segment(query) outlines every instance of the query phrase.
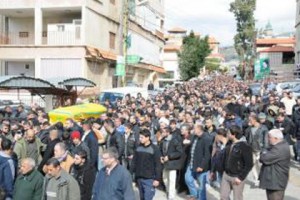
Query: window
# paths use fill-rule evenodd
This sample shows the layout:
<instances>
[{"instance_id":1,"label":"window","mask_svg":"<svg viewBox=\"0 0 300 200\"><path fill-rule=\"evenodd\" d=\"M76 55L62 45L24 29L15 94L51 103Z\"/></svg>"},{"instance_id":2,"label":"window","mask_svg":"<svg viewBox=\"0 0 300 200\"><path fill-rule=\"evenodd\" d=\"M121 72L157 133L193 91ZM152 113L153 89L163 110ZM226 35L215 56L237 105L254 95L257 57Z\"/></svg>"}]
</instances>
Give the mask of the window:
<instances>
[{"instance_id":1,"label":"window","mask_svg":"<svg viewBox=\"0 0 300 200\"><path fill-rule=\"evenodd\" d=\"M42 33L42 37L47 37L47 31L43 31Z\"/></svg>"},{"instance_id":2,"label":"window","mask_svg":"<svg viewBox=\"0 0 300 200\"><path fill-rule=\"evenodd\" d=\"M115 49L115 45L116 35L115 33L109 32L109 46L111 49Z\"/></svg>"},{"instance_id":3,"label":"window","mask_svg":"<svg viewBox=\"0 0 300 200\"><path fill-rule=\"evenodd\" d=\"M57 30L60 32L64 32L65 30L65 26L63 25L57 25Z\"/></svg>"},{"instance_id":4,"label":"window","mask_svg":"<svg viewBox=\"0 0 300 200\"><path fill-rule=\"evenodd\" d=\"M28 38L29 37L29 33L27 32L19 32L19 37L22 38Z\"/></svg>"},{"instance_id":5,"label":"window","mask_svg":"<svg viewBox=\"0 0 300 200\"><path fill-rule=\"evenodd\" d=\"M110 0L110 3L114 5L115 5L116 1L115 3L115 0Z\"/></svg>"},{"instance_id":6,"label":"window","mask_svg":"<svg viewBox=\"0 0 300 200\"><path fill-rule=\"evenodd\" d=\"M282 57L282 64L294 64L295 62L294 60L295 56L294 52L283 52Z\"/></svg>"}]
</instances>

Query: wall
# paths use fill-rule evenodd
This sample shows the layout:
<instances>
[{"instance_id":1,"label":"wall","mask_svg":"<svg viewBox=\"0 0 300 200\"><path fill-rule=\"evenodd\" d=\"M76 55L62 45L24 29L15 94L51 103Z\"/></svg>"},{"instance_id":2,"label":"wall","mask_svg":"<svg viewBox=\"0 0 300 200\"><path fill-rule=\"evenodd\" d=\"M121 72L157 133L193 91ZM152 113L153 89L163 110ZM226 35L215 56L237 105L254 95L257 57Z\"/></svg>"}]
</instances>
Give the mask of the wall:
<instances>
[{"instance_id":1,"label":"wall","mask_svg":"<svg viewBox=\"0 0 300 200\"><path fill-rule=\"evenodd\" d=\"M298 64L299 66L300 62L300 0L297 0L296 17L296 28L295 26L296 30L295 36L296 41L295 52L295 61L296 65Z\"/></svg>"},{"instance_id":2,"label":"wall","mask_svg":"<svg viewBox=\"0 0 300 200\"><path fill-rule=\"evenodd\" d=\"M43 58L41 60L41 74L40 78L44 79L60 77L83 77L82 68L82 63L80 58L76 58L70 59L72 58L67 59Z\"/></svg>"},{"instance_id":3,"label":"wall","mask_svg":"<svg viewBox=\"0 0 300 200\"><path fill-rule=\"evenodd\" d=\"M158 45L138 34L134 32L130 31L129 30L129 35L131 35L131 46L132 47L128 48L128 55L139 55L143 58L143 62L149 63L160 66L160 49Z\"/></svg>"},{"instance_id":4,"label":"wall","mask_svg":"<svg viewBox=\"0 0 300 200\"><path fill-rule=\"evenodd\" d=\"M87 45L92 46L97 48L101 48L106 50L110 50L111 52L118 53L118 49L120 45L119 40L120 37L119 32L118 25L113 22L108 20L100 15L86 8L85 12L85 17L86 21L85 26L85 32L86 38L85 36L86 43ZM116 49L110 49L109 46L109 32L112 32L116 34L116 44L115 42Z\"/></svg>"},{"instance_id":5,"label":"wall","mask_svg":"<svg viewBox=\"0 0 300 200\"><path fill-rule=\"evenodd\" d=\"M34 44L34 18L30 17L31 18L9 18L9 40L9 44ZM27 32L29 33L28 37L23 37L25 38L19 37L19 32Z\"/></svg>"},{"instance_id":6,"label":"wall","mask_svg":"<svg viewBox=\"0 0 300 200\"><path fill-rule=\"evenodd\" d=\"M35 63L29 61L27 62L10 61L6 63L8 63L7 72L6 76L7 75L18 75L23 74L27 76L31 76L34 77L35 75ZM24 67L27 65L28 65L28 68Z\"/></svg>"}]
</instances>

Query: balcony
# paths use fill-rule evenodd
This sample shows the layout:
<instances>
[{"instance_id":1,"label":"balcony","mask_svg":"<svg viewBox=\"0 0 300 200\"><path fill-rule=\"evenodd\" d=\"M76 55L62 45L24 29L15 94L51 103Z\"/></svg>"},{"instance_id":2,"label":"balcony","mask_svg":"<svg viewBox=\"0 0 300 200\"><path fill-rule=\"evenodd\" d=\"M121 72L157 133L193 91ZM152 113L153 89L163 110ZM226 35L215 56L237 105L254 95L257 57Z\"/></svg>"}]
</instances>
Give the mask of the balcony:
<instances>
[{"instance_id":1,"label":"balcony","mask_svg":"<svg viewBox=\"0 0 300 200\"><path fill-rule=\"evenodd\" d=\"M79 28L79 31L62 31L64 32L58 31L53 31L43 32L42 44L45 45L78 45L82 44L81 33Z\"/></svg>"},{"instance_id":2,"label":"balcony","mask_svg":"<svg viewBox=\"0 0 300 200\"><path fill-rule=\"evenodd\" d=\"M82 41L80 29L76 29L75 31L48 31L47 33L45 30L42 34L42 45L78 45L82 44ZM0 34L0 45L35 45L35 38L34 33L30 32L10 32L7 34Z\"/></svg>"},{"instance_id":3,"label":"balcony","mask_svg":"<svg viewBox=\"0 0 300 200\"><path fill-rule=\"evenodd\" d=\"M33 45L34 43L34 34L30 32L10 32L7 34L0 34L0 44L3 45Z\"/></svg>"},{"instance_id":4,"label":"balcony","mask_svg":"<svg viewBox=\"0 0 300 200\"><path fill-rule=\"evenodd\" d=\"M84 5L85 0L71 0L73 1L67 0L44 0L40 1L34 0L0 0L0 9L14 9L31 8L35 8L37 4L43 8L47 8L49 7L51 8L59 5L59 7L69 7L80 6Z\"/></svg>"}]
</instances>

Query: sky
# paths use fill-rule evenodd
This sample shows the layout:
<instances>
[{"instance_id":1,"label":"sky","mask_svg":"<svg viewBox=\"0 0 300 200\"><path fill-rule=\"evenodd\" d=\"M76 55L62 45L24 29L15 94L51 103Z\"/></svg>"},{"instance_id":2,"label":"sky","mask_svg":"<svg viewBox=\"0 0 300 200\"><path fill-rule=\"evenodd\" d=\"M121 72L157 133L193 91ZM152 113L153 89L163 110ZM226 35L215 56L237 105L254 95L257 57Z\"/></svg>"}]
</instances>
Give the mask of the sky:
<instances>
[{"instance_id":1,"label":"sky","mask_svg":"<svg viewBox=\"0 0 300 200\"><path fill-rule=\"evenodd\" d=\"M167 30L174 27L181 27L189 31L194 29L194 32L198 32L202 35L210 35L215 37L219 41L221 46L228 46L233 44L233 38L236 33L236 22L233 13L229 12L230 4L233 0L165 0L165 29ZM296 0L256 0L256 8L255 12L256 26L259 29L263 27L270 21L273 28L273 32L276 34L295 31Z\"/></svg>"}]
</instances>

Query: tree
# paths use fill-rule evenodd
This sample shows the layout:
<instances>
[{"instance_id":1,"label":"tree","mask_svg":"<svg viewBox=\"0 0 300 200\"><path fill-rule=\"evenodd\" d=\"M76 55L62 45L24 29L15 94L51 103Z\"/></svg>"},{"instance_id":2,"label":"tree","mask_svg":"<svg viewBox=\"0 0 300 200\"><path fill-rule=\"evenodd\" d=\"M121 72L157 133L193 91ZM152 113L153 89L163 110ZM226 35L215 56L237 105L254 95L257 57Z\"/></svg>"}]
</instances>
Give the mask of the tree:
<instances>
[{"instance_id":1,"label":"tree","mask_svg":"<svg viewBox=\"0 0 300 200\"><path fill-rule=\"evenodd\" d=\"M211 52L208 41L208 37L201 38L197 36L196 37L192 30L190 34L190 35L184 38L183 41L182 50L179 54L178 52L179 60L179 67L181 79L185 81L198 76L201 68L203 68L203 67L205 63L205 59L210 53Z\"/></svg>"},{"instance_id":2,"label":"tree","mask_svg":"<svg viewBox=\"0 0 300 200\"><path fill-rule=\"evenodd\" d=\"M244 79L249 79L252 71L252 67L254 62L255 56L255 51L254 47L256 37L255 26L254 12L256 8L256 0L236 0L230 4L230 10L235 16L237 24L237 33L234 37L234 45L237 53L238 53L241 63L243 63L244 75Z\"/></svg>"},{"instance_id":3,"label":"tree","mask_svg":"<svg viewBox=\"0 0 300 200\"><path fill-rule=\"evenodd\" d=\"M217 71L220 69L221 61L219 58L206 58L205 61L205 67L208 72Z\"/></svg>"}]
</instances>

